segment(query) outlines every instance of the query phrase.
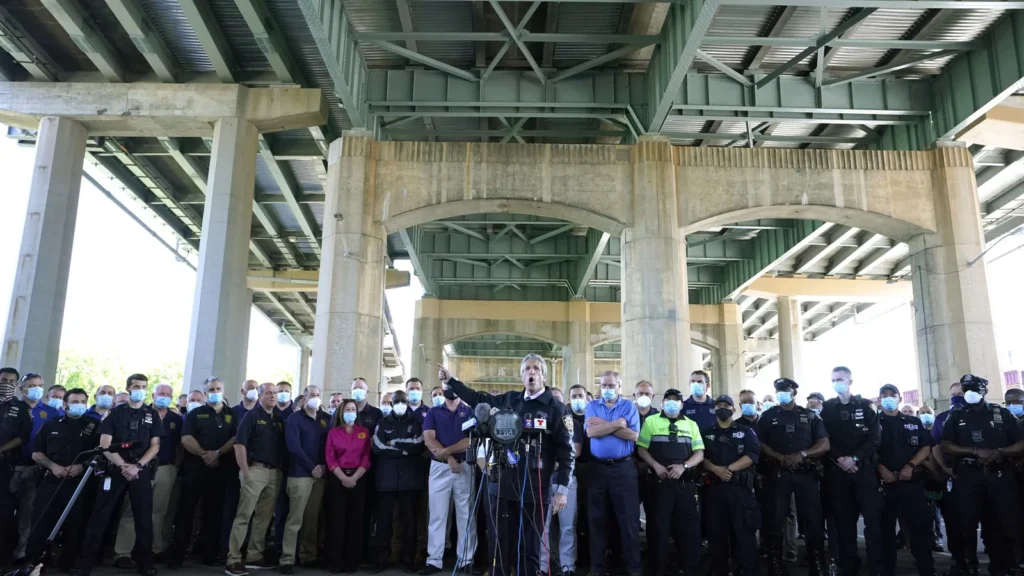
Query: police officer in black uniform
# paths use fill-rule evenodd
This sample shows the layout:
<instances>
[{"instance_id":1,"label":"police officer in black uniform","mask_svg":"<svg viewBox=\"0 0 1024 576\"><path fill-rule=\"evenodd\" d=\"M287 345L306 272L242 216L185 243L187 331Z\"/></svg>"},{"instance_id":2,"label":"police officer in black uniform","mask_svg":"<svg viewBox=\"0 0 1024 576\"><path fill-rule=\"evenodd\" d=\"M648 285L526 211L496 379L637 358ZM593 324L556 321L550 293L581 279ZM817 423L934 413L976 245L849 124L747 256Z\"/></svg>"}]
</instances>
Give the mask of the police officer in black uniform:
<instances>
[{"instance_id":1,"label":"police officer in black uniform","mask_svg":"<svg viewBox=\"0 0 1024 576\"><path fill-rule=\"evenodd\" d=\"M197 547L205 565L216 565L222 534L226 487L238 473L233 447L238 424L236 413L223 401L224 383L218 378L210 377L204 384L208 402L188 413L182 428L182 445L185 451L181 475L181 493L175 521L175 536L168 555L168 568L180 567L193 535L193 522L195 511L201 500L204 513Z\"/></svg>"},{"instance_id":2,"label":"police officer in black uniform","mask_svg":"<svg viewBox=\"0 0 1024 576\"><path fill-rule=\"evenodd\" d=\"M14 545L17 541L17 524L14 519L18 498L8 489L14 473L14 466L20 455L22 446L29 441L32 428L32 420L28 406L13 396L20 376L15 368L5 367L0 369L0 568L10 563Z\"/></svg>"},{"instance_id":3,"label":"police officer in black uniform","mask_svg":"<svg viewBox=\"0 0 1024 576\"><path fill-rule=\"evenodd\" d=\"M765 487L770 502L769 511L771 517L768 526L770 537L771 573L776 576L786 573L783 561L783 533L791 499L795 496L799 524L804 527L808 556L809 576L823 576L826 572L821 500L818 483L821 469L819 459L829 451L828 433L822 420L807 409L796 404L794 397L798 384L789 378L779 378L774 383L778 404L763 413L758 424L758 436L761 442L762 460L766 464Z\"/></svg>"},{"instance_id":4,"label":"police officer in black uniform","mask_svg":"<svg viewBox=\"0 0 1024 576\"><path fill-rule=\"evenodd\" d=\"M113 444L133 443L132 449L119 454L105 452L108 462L107 475L97 492L95 503L88 525L95 528L106 526L112 514L119 509L125 493L128 492L135 523L136 542L133 552L141 574L151 576L157 574L153 565L152 542L152 476L159 450L160 437L164 434L162 421L154 408L145 404L148 382L147 376L134 374L127 378L129 401L114 408L100 424L100 445L105 448ZM87 531L72 576L88 576L101 546L104 532L101 528Z\"/></svg>"},{"instance_id":5,"label":"police officer in black uniform","mask_svg":"<svg viewBox=\"0 0 1024 576\"><path fill-rule=\"evenodd\" d=\"M930 548L932 514L927 505L925 494L926 469L924 465L930 454L931 434L916 416L909 416L899 411L900 394L898 388L890 383L880 388L880 403L882 412L879 417L881 430L881 442L878 452L879 460L877 470L882 483L883 509L881 521L881 529L883 576L894 576L897 555L896 534L896 523L898 518L902 530L909 535L910 548L916 562L919 576L934 576L934 564Z\"/></svg>"},{"instance_id":6,"label":"police officer in black uniform","mask_svg":"<svg viewBox=\"0 0 1024 576\"><path fill-rule=\"evenodd\" d=\"M960 381L966 403L963 409L951 412L943 428L941 445L947 465L952 464L956 474L953 484L953 497L958 504L960 527L947 527L947 531L959 528L964 537L963 546L969 574L978 574L977 541L976 535L978 524L984 514L996 524L991 532L1000 534L1002 538L991 538L985 542L990 561L990 574L1001 575L1020 570L1022 561L1021 534L1018 517L1018 496L1010 459L1024 452L1024 443L1016 418L1004 407L984 402L984 396L987 391L987 380L967 373Z\"/></svg>"},{"instance_id":7,"label":"police officer in black uniform","mask_svg":"<svg viewBox=\"0 0 1024 576\"><path fill-rule=\"evenodd\" d=\"M735 408L733 399L727 395L719 395L715 401L716 426L702 430L705 447L703 465L708 472L710 481L706 494L709 533L708 540L711 558L713 576L729 576L729 558L735 556L739 563L738 576L753 576L758 573L756 532L761 526L760 510L754 494L755 466L760 456L760 442L755 431L749 426L733 420ZM733 555L728 554L730 540L734 541Z\"/></svg>"},{"instance_id":8,"label":"police officer in black uniform","mask_svg":"<svg viewBox=\"0 0 1024 576\"><path fill-rule=\"evenodd\" d=\"M573 419L545 385L547 372L545 359L536 354L527 354L521 362L521 378L525 388L522 392L510 391L500 395L493 395L473 390L458 380L445 368L439 365L438 379L446 386L453 389L459 398L471 406L486 403L495 408L513 410L532 426L539 421L545 422L546 430L533 437L524 434L519 443L518 457L513 467L508 467L502 472L500 486L489 486L493 517L496 521L496 545L500 550L500 561L493 572L493 576L509 575L514 571L527 576L538 574L542 531L548 507L554 515L566 506L569 483L574 473ZM517 540L520 524L524 532L522 540L525 556L517 570L516 565L519 558ZM540 445L529 451L523 451L523 442L528 439Z\"/></svg>"},{"instance_id":9,"label":"police officer in black uniform","mask_svg":"<svg viewBox=\"0 0 1024 576\"><path fill-rule=\"evenodd\" d=\"M37 562L43 553L47 538L66 507L93 455L84 453L96 448L100 441L100 421L84 416L88 408L88 394L82 388L73 388L64 396L69 407L62 418L47 421L36 436L32 458L45 472L38 486L33 509L32 530L27 541L26 558L29 562ZM70 511L63 525L64 541L60 569L72 569L71 562L77 554L85 525L82 521L84 503L78 502Z\"/></svg>"},{"instance_id":10,"label":"police officer in black uniform","mask_svg":"<svg viewBox=\"0 0 1024 576\"><path fill-rule=\"evenodd\" d=\"M829 457L825 462L825 478L829 503L835 522L838 554L837 564L843 574L857 575L859 571L857 540L858 516L863 516L868 568L870 576L878 576L882 572L880 531L881 501L876 478L877 450L880 443L880 429L877 416L869 401L851 393L852 378L849 368L837 367L832 371L833 388L839 396L825 401L820 415L830 439Z\"/></svg>"}]
</instances>

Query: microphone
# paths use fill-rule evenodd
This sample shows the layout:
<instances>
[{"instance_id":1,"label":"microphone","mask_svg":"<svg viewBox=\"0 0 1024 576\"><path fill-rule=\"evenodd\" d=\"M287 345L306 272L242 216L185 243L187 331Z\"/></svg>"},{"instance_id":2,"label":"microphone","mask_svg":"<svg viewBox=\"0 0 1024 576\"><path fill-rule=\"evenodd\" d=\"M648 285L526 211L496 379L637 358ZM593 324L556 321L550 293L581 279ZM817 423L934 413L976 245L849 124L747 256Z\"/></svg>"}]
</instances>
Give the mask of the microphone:
<instances>
[{"instance_id":1,"label":"microphone","mask_svg":"<svg viewBox=\"0 0 1024 576\"><path fill-rule=\"evenodd\" d=\"M474 408L474 417L462 424L462 432L475 428L478 434L483 435L487 435L487 427L491 414L491 408L489 404L485 403L479 403Z\"/></svg>"},{"instance_id":2,"label":"microphone","mask_svg":"<svg viewBox=\"0 0 1024 576\"><path fill-rule=\"evenodd\" d=\"M83 452L83 455L87 455L89 456L108 452L116 454L123 454L129 452L141 444L138 442L127 442L123 443L111 444L108 448L104 448L101 446L97 446L96 448Z\"/></svg>"}]
</instances>

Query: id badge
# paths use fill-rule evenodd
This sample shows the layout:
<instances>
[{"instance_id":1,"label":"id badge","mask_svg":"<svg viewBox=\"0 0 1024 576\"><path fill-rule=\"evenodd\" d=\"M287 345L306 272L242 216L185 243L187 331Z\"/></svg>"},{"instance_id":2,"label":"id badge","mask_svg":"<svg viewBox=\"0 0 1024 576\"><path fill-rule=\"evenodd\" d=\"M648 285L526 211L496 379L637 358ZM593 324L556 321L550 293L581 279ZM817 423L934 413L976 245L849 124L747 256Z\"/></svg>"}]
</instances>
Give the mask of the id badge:
<instances>
[{"instance_id":1,"label":"id badge","mask_svg":"<svg viewBox=\"0 0 1024 576\"><path fill-rule=\"evenodd\" d=\"M112 478L108 477L104 480L103 487L103 491L105 492L109 492L111 488L111 479Z\"/></svg>"},{"instance_id":2,"label":"id badge","mask_svg":"<svg viewBox=\"0 0 1024 576\"><path fill-rule=\"evenodd\" d=\"M982 442L983 440L983 432L980 430L974 430L970 433L972 434L972 441L975 442Z\"/></svg>"},{"instance_id":3,"label":"id badge","mask_svg":"<svg viewBox=\"0 0 1024 576\"><path fill-rule=\"evenodd\" d=\"M795 433L795 425L791 424L787 424L786 427L786 432L787 434L791 434Z\"/></svg>"}]
</instances>

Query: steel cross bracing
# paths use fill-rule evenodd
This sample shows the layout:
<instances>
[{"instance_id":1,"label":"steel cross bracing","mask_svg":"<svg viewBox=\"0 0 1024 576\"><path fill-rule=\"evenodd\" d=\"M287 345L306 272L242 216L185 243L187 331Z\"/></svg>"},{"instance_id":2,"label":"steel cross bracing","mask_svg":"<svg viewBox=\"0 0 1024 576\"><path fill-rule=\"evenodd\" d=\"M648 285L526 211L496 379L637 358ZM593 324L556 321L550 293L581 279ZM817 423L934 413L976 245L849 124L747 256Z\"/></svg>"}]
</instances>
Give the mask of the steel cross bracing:
<instances>
[{"instance_id":1,"label":"steel cross bracing","mask_svg":"<svg viewBox=\"0 0 1024 576\"><path fill-rule=\"evenodd\" d=\"M478 1L395 0L393 4L335 0L235 0L231 2L108 0L91 3L87 12L77 0L26 0L0 10L0 76L8 80L284 83L324 88L332 105L330 126L263 138L259 152L251 245L254 267L317 269L326 172L323 160L329 140L348 127L365 128L381 139L479 140L501 142L629 143L654 130L683 145L922 148L960 131L1009 94L1022 88L1024 53L1024 2L899 0L717 0L653 3L632 0ZM617 239L563 224L510 222L491 232L463 221L393 234L392 256L409 255L430 293L524 299L540 293L558 299L579 295L598 301L616 301L621 264ZM881 278L907 274L906 247L868 232L819 223L778 221L702 232L688 238L690 299L699 304L739 298L744 287L765 273ZM207 140L152 137L93 142L88 153L165 222L188 246L198 246L210 145ZM1020 155L1003 149L975 150L986 235L993 240L1024 223ZM295 332L312 326L311 303L288 294L256 294L256 305ZM423 248L426 238L443 234L476 242L516 242L497 257L449 250L447 260ZM546 247L559 242L567 246L545 253ZM31 133L12 135L30 143Z\"/></svg>"}]
</instances>

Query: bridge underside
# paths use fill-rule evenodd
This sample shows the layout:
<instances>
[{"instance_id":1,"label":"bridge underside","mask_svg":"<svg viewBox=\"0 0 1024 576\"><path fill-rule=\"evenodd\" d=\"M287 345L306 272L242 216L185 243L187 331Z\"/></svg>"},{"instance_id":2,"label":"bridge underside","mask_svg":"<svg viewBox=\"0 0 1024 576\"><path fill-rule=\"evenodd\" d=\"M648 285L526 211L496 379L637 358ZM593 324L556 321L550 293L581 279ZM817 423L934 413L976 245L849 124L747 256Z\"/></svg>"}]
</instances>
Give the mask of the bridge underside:
<instances>
[{"instance_id":1,"label":"bridge underside","mask_svg":"<svg viewBox=\"0 0 1024 576\"><path fill-rule=\"evenodd\" d=\"M990 325L987 297L972 301L964 294L984 292L984 271L965 264L1023 223L1024 163L1020 91L1024 85L1024 2L705 0L695 2L342 0L14 0L0 9L0 118L12 125L7 136L39 149L32 195L48 235L27 225L21 255L52 255L19 274L3 358L49 375L55 366L81 162L90 181L136 216L177 256L199 271L188 376L190 387L212 372L241 378L244 346L223 342L246 331L243 309L254 305L302 346L303 376L341 390L356 372L386 385L423 372L419 362L446 354L414 345L412 366L402 366L384 290L409 283L393 262L409 259L430 301L611 304L622 310L618 339L567 331L558 342L482 333L446 343L449 357L504 357L534 346L553 359L562 382L614 365L629 378L679 379L685 368L705 366L733 384L778 360L783 373L795 374L801 341L814 340L883 300L915 301L924 397L933 397L958 370L997 375L994 359L974 350L968 327ZM279 107L285 96L257 104L206 95L235 89L306 90L307 116ZM706 306L733 343L709 346L684 326L688 305ZM892 152L950 146L953 141L968 146L967 152L902 155ZM638 356L630 335L644 333L665 341ZM329 146L350 129L352 145L333 158ZM420 212L402 207L408 196L431 196ZM53 177L38 172L56 160L71 168ZM706 350L699 359L686 344L687 333ZM103 99L120 91L163 94ZM972 246L972 255L941 250L954 245ZM887 282L915 289L883 294ZM833 284L770 284L763 280L825 282ZM348 229L361 213L365 227ZM570 376L563 367L587 364ZM367 206L349 202L354 190ZM869 190L893 191L881 200Z\"/></svg>"}]
</instances>

